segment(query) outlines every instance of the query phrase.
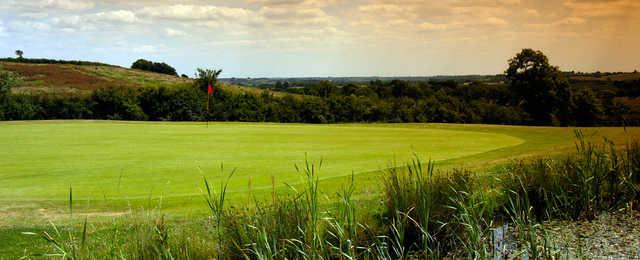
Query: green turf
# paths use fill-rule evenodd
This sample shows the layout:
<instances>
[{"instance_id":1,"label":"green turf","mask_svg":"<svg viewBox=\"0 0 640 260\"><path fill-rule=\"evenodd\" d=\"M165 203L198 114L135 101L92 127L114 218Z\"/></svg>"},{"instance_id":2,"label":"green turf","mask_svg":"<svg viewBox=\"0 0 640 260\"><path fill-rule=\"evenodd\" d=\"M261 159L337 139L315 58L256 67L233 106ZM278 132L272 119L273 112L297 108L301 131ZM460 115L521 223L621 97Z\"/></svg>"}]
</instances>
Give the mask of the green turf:
<instances>
[{"instance_id":1,"label":"green turf","mask_svg":"<svg viewBox=\"0 0 640 260\"><path fill-rule=\"evenodd\" d=\"M416 155L425 160L430 158L437 161L438 168L465 167L486 170L515 158L556 155L573 150L575 128L442 124L359 124L325 125L247 123L211 123L208 128L204 123L163 123L95 121L34 121L30 122L0 122L0 234L0 258L15 259L26 253L52 252L51 244L37 236L21 233L51 231L51 223L67 228L79 224L85 216L90 220L93 237L108 233L111 222L120 220L128 226L138 212L144 215L167 214L176 223L176 230L190 230L184 226L198 225L207 209L202 197L202 177L206 176L217 187L223 176L220 172L220 164L224 163L225 173L236 167L238 171L229 184L230 206L238 206L247 202L250 193L268 200L271 190L271 176L275 176L278 192L290 189L284 183L295 185L302 180L294 165L303 165L306 155L314 164L323 159L320 184L323 204L333 201L332 194L348 181L350 174L354 172L359 207L370 213L376 211L381 187L380 170L394 165L400 165ZM640 136L640 128L583 128L587 138L596 141L605 136L618 143ZM73 215L69 214L69 186L73 188ZM206 229L196 229L197 236L207 235Z\"/></svg>"},{"instance_id":2,"label":"green turf","mask_svg":"<svg viewBox=\"0 0 640 260\"><path fill-rule=\"evenodd\" d=\"M569 128L436 124L366 124L320 125L252 123L211 123L208 127L203 123L158 123L91 121L37 121L33 122L5 122L0 124L0 204L8 205L27 202L39 204L35 207L68 203L69 187L73 188L73 199L86 210L106 208L116 210L133 206L152 206L162 199L165 206L184 213L195 206L200 210L204 209L201 199L203 175L216 184L226 175L221 174L221 163L226 173L236 169L229 188L232 200L242 198L250 189L255 192L270 191L272 175L279 189L301 182L301 174L297 173L294 165L303 166L306 157L317 165L321 159L323 163L320 173L322 184L329 193L345 181L345 177L354 173L365 194L377 192L378 176L376 172L392 165L395 160L399 165L417 155L423 159L432 159L443 165L474 167L488 166L514 157L545 154L570 149L573 141L573 129ZM626 134L621 128L594 128L586 130L589 135L613 137L618 140L636 133L638 129L628 129Z\"/></svg>"}]
</instances>

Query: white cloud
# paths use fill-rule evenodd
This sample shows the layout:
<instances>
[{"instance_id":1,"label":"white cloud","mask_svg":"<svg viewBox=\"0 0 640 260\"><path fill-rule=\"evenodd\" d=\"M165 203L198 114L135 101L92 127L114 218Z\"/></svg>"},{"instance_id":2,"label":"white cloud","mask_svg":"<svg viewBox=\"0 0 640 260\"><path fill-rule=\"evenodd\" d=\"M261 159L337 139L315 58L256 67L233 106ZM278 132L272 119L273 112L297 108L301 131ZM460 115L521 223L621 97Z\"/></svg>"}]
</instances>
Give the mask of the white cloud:
<instances>
[{"instance_id":1,"label":"white cloud","mask_svg":"<svg viewBox=\"0 0 640 260\"><path fill-rule=\"evenodd\" d=\"M300 7L305 8L320 8L328 6L337 2L337 0L247 0L246 3L253 4L261 6L272 6L270 7L280 6L290 8L296 8Z\"/></svg>"},{"instance_id":2,"label":"white cloud","mask_svg":"<svg viewBox=\"0 0 640 260\"><path fill-rule=\"evenodd\" d=\"M93 2L85 0L41 0L37 1L29 0L24 0L20 1L11 1L13 2L12 6L22 9L37 10L39 11L44 10L56 9L61 10L78 11L92 9L95 5Z\"/></svg>"},{"instance_id":3,"label":"white cloud","mask_svg":"<svg viewBox=\"0 0 640 260\"><path fill-rule=\"evenodd\" d=\"M152 18L189 21L202 20L229 21L243 21L255 17L255 13L249 9L224 7L209 5L200 6L198 5L187 5L177 4L179 5L144 7L139 13L143 16Z\"/></svg>"},{"instance_id":4,"label":"white cloud","mask_svg":"<svg viewBox=\"0 0 640 260\"><path fill-rule=\"evenodd\" d=\"M143 46L134 47L132 51L136 53L154 53L158 51L158 49L156 46L150 45L141 45Z\"/></svg>"},{"instance_id":5,"label":"white cloud","mask_svg":"<svg viewBox=\"0 0 640 260\"><path fill-rule=\"evenodd\" d=\"M100 12L92 15L88 15L86 19L94 19L100 21L111 22L133 23L139 21L135 14L131 11L125 10L115 10L117 11Z\"/></svg>"},{"instance_id":6,"label":"white cloud","mask_svg":"<svg viewBox=\"0 0 640 260\"><path fill-rule=\"evenodd\" d=\"M170 38L177 37L185 36L189 35L185 32L180 30L178 30L171 28L165 28L165 35L168 37L172 37Z\"/></svg>"},{"instance_id":7,"label":"white cloud","mask_svg":"<svg viewBox=\"0 0 640 260\"><path fill-rule=\"evenodd\" d=\"M44 7L47 8L57 8L69 10L83 10L90 9L94 7L94 3L92 2L80 0L44 0Z\"/></svg>"}]
</instances>

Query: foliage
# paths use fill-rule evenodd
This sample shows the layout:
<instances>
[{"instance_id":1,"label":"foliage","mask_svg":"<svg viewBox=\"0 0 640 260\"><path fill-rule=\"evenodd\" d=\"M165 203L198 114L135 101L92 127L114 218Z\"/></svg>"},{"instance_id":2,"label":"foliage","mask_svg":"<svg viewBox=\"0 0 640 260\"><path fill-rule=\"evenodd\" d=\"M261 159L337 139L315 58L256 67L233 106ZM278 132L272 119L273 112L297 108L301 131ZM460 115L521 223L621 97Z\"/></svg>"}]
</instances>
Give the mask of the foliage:
<instances>
[{"instance_id":1,"label":"foliage","mask_svg":"<svg viewBox=\"0 0 640 260\"><path fill-rule=\"evenodd\" d=\"M94 91L90 98L93 114L96 118L116 120L146 120L147 116L139 105L139 99L135 90L123 88L105 88Z\"/></svg>"},{"instance_id":2,"label":"foliage","mask_svg":"<svg viewBox=\"0 0 640 260\"><path fill-rule=\"evenodd\" d=\"M153 72L165 74L174 76L178 76L178 75L175 69L169 65L163 62L154 62L143 59L137 59L131 66L132 69L136 69Z\"/></svg>"},{"instance_id":3,"label":"foliage","mask_svg":"<svg viewBox=\"0 0 640 260\"><path fill-rule=\"evenodd\" d=\"M123 105L112 109L119 109L118 116L112 111L93 111L104 107L92 106L86 100L86 94L73 94L76 98L57 97L35 98L25 97L15 98L14 104L5 103L3 110L12 111L10 119L82 118L90 119L121 118L178 121L198 121L211 120L220 121L326 123L357 122L406 122L565 125L595 126L602 125L631 125L639 123L629 102L622 102L616 98L625 95L631 97L637 93L637 81L613 81L611 90L581 86L571 86L557 68L550 65L546 56L538 51L525 49L509 61L510 65L504 76L509 84L500 83L490 84L482 81L460 82L453 80L410 81L397 79L388 81L374 80L368 82L348 81L341 83L327 80L313 81L278 81L273 89L291 93L287 94L268 91L258 92L239 90L232 86L217 83L221 70L207 69L198 69L194 83L196 91L183 85L154 83L150 84L143 79L133 83L141 86L121 85L139 90L124 91L128 97L119 96ZM111 87L112 81L104 81L90 88L101 88L100 93ZM210 83L214 85L214 98L207 104L207 88ZM51 99L62 100L60 110L47 104ZM90 81L95 83L99 78L78 77L77 81ZM57 110L79 111L81 106L86 106L83 112L61 113ZM155 63L139 59L140 64L153 67ZM66 82L64 77L59 82Z\"/></svg>"},{"instance_id":4,"label":"foliage","mask_svg":"<svg viewBox=\"0 0 640 260\"><path fill-rule=\"evenodd\" d=\"M168 88L166 87L150 88L142 88L139 93L140 106L142 110L146 115L148 120L159 121L200 121L204 119L204 109L202 100L205 99L202 93L189 86Z\"/></svg>"},{"instance_id":5,"label":"foliage","mask_svg":"<svg viewBox=\"0 0 640 260\"><path fill-rule=\"evenodd\" d=\"M86 61L74 60L59 60L39 58L0 58L0 61L5 62L25 63L36 64L60 64L83 65L88 65L107 66L114 67L116 66L108 64L97 62Z\"/></svg>"},{"instance_id":6,"label":"foliage","mask_svg":"<svg viewBox=\"0 0 640 260\"><path fill-rule=\"evenodd\" d=\"M196 77L195 82L195 86L200 90L206 93L208 89L208 85L211 84L215 87L217 88L216 84L218 76L222 73L222 70L208 69L206 69L198 68L195 77Z\"/></svg>"},{"instance_id":7,"label":"foliage","mask_svg":"<svg viewBox=\"0 0 640 260\"><path fill-rule=\"evenodd\" d=\"M561 73L558 68L550 65L547 58L541 51L537 51L530 49L524 49L509 61L509 67L505 72L510 88L516 96L518 102L531 117L533 124L552 124L555 122L562 122L566 121L568 114L568 105L571 99L571 95L568 82Z\"/></svg>"},{"instance_id":8,"label":"foliage","mask_svg":"<svg viewBox=\"0 0 640 260\"><path fill-rule=\"evenodd\" d=\"M8 106L10 102L11 93L11 89L16 85L17 81L16 77L13 73L3 70L0 66L0 121L6 118L5 114Z\"/></svg>"}]
</instances>

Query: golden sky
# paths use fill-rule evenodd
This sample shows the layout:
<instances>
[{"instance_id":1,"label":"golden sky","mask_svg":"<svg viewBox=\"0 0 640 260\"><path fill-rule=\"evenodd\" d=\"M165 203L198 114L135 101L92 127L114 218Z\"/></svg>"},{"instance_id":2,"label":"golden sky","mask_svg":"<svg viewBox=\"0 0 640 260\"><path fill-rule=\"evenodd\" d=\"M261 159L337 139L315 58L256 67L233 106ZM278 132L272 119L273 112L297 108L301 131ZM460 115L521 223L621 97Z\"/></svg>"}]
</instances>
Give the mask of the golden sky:
<instances>
[{"instance_id":1,"label":"golden sky","mask_svg":"<svg viewBox=\"0 0 640 260\"><path fill-rule=\"evenodd\" d=\"M500 0L457 1L383 0L254 0L214 1L30 0L3 0L0 4L0 56L10 56L17 47L23 49L26 56L99 60L126 66L139 57L169 62L182 73L190 74L199 66L224 68L223 77L292 76L386 76L501 73L506 67L506 61L522 48L540 49L550 57L550 61L564 70L597 71L630 71L640 68L640 0L560 0L556 1Z\"/></svg>"}]
</instances>

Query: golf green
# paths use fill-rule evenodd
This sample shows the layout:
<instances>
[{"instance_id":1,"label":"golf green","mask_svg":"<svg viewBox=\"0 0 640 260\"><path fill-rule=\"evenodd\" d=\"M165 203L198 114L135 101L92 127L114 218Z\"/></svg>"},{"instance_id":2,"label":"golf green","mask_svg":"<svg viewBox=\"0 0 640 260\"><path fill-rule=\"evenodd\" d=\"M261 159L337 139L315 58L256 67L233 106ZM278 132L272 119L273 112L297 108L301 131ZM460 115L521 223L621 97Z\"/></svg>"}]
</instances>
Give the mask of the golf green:
<instances>
[{"instance_id":1,"label":"golf green","mask_svg":"<svg viewBox=\"0 0 640 260\"><path fill-rule=\"evenodd\" d=\"M3 200L68 200L69 187L73 188L74 199L137 199L156 196L170 197L201 194L203 175L214 182L235 168L236 172L231 180L229 189L238 192L248 190L250 182L253 189L271 188L272 175L278 184L300 182L301 175L296 171L295 165L303 165L306 158L318 166L322 160L321 179L370 172L388 167L393 161L404 162L415 156L439 161L463 157L521 144L524 140L504 134L481 131L456 130L402 125L377 125L373 124L331 125L277 124L253 123L210 123L208 127L202 123L146 123L95 121L38 121L6 123L0 124L0 195Z\"/></svg>"}]
</instances>

